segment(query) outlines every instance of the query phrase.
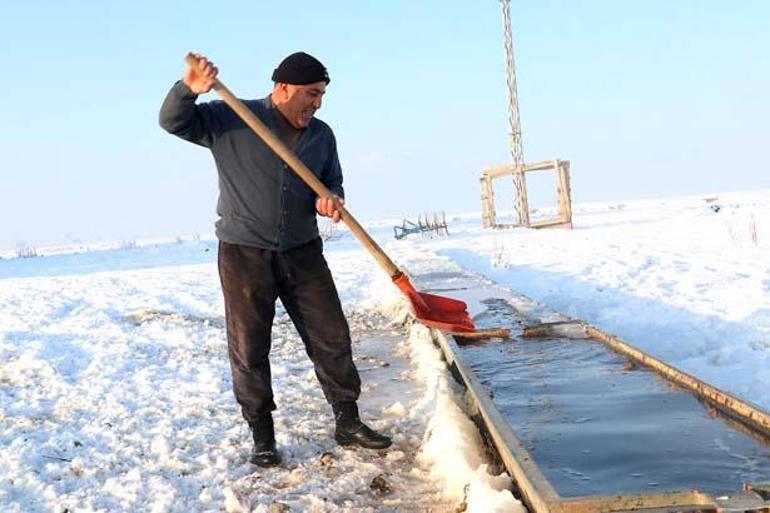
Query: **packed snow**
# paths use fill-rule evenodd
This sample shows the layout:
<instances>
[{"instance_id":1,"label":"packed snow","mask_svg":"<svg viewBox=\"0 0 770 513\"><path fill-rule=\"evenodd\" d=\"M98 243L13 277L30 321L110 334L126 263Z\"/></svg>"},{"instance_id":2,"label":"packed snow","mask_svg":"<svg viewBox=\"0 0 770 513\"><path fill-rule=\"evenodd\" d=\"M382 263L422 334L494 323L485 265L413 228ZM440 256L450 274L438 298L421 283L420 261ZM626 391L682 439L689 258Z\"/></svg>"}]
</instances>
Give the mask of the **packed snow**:
<instances>
[{"instance_id":1,"label":"packed snow","mask_svg":"<svg viewBox=\"0 0 770 513\"><path fill-rule=\"evenodd\" d=\"M365 421L394 436L394 446L385 451L346 450L333 443L333 422L302 345L286 315L279 308L271 357L277 405L276 430L285 463L268 471L248 464L249 433L232 396L214 240L180 240L166 243L119 245L106 250L0 260L0 506L5 512L219 511L432 511L521 512L524 508L512 497L510 479L487 457L478 431L467 415L462 391L448 372L426 328L409 322L406 304L384 274L344 229L338 231L325 250L352 328L356 359L364 385L360 404ZM372 227L372 233L408 272L446 262L485 277L554 311L585 320L695 376L768 409L770 401L770 190L661 200L575 205L573 230L482 230L478 215L448 215L450 236L432 238L413 236L397 242L385 222Z\"/></svg>"}]
</instances>

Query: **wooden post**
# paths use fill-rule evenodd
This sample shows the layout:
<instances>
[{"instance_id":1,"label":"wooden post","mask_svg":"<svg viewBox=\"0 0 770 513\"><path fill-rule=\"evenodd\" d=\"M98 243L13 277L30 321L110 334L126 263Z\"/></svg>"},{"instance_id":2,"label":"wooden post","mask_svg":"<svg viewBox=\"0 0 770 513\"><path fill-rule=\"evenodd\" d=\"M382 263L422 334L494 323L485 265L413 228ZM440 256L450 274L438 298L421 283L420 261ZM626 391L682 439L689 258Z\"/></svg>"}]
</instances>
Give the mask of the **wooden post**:
<instances>
[{"instance_id":1,"label":"wooden post","mask_svg":"<svg viewBox=\"0 0 770 513\"><path fill-rule=\"evenodd\" d=\"M570 164L569 161L558 161L557 180L557 189L559 197L559 213L564 222L569 224L569 228L572 228L571 194L570 186L569 171Z\"/></svg>"},{"instance_id":2,"label":"wooden post","mask_svg":"<svg viewBox=\"0 0 770 513\"><path fill-rule=\"evenodd\" d=\"M563 171L562 162L558 159L554 161L554 167L557 198L557 207L558 217L564 219L566 208L566 201L564 188Z\"/></svg>"},{"instance_id":3,"label":"wooden post","mask_svg":"<svg viewBox=\"0 0 770 513\"><path fill-rule=\"evenodd\" d=\"M494 205L494 195L491 180L491 176L485 171L480 179L481 187L482 213L483 228L493 228L496 224L496 217Z\"/></svg>"}]
</instances>

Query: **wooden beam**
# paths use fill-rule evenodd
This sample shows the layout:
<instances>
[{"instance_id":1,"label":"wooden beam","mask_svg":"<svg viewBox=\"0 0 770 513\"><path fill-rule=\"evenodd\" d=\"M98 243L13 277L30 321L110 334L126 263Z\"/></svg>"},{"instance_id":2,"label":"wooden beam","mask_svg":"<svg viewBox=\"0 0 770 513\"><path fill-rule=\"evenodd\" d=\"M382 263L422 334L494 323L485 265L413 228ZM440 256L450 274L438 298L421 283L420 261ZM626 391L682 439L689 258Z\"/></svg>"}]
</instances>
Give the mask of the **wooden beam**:
<instances>
[{"instance_id":1,"label":"wooden beam","mask_svg":"<svg viewBox=\"0 0 770 513\"><path fill-rule=\"evenodd\" d=\"M522 167L524 172L546 170L552 170L556 167L555 163L560 162L557 160L549 160L545 161L542 161L534 163L526 164Z\"/></svg>"},{"instance_id":2,"label":"wooden beam","mask_svg":"<svg viewBox=\"0 0 770 513\"><path fill-rule=\"evenodd\" d=\"M568 161L559 161L558 176L557 175L558 187L562 199L562 203L560 206L560 216L566 221L570 223L570 229L571 227L572 216L571 199L571 191L569 174L570 162Z\"/></svg>"},{"instance_id":3,"label":"wooden beam","mask_svg":"<svg viewBox=\"0 0 770 513\"><path fill-rule=\"evenodd\" d=\"M480 179L481 183L482 218L483 227L487 228L495 226L496 221L496 215L494 205L494 192L492 187L491 178L485 175Z\"/></svg>"},{"instance_id":4,"label":"wooden beam","mask_svg":"<svg viewBox=\"0 0 770 513\"><path fill-rule=\"evenodd\" d=\"M572 223L567 221L559 217L560 218L554 218L542 220L530 223L530 228L563 228L572 229Z\"/></svg>"},{"instance_id":5,"label":"wooden beam","mask_svg":"<svg viewBox=\"0 0 770 513\"><path fill-rule=\"evenodd\" d=\"M503 176L507 176L513 174L516 170L511 166L493 166L484 169L483 173L483 177L496 178Z\"/></svg>"}]
</instances>

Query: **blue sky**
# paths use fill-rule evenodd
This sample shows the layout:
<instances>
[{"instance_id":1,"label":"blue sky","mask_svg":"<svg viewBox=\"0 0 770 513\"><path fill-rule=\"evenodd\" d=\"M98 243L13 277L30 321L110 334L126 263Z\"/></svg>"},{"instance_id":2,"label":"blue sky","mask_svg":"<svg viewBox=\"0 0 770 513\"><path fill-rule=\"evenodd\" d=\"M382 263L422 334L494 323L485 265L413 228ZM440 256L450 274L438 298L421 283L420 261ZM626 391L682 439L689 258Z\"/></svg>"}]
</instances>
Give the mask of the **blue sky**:
<instances>
[{"instance_id":1,"label":"blue sky","mask_svg":"<svg viewBox=\"0 0 770 513\"><path fill-rule=\"evenodd\" d=\"M209 153L164 133L157 125L157 111L168 88L182 74L184 54L191 49L208 54L219 66L221 80L242 98L263 97L270 91L270 72L286 54L303 49L326 63L332 79L320 116L335 129L344 168L349 208L360 219L414 217L425 211L471 212L479 210L478 176L483 166L508 163L506 113L500 5L497 1L224 2L153 2L140 0L120 3L74 1L13 3L5 6L0 23L0 58L6 75L4 122L0 127L0 248L79 240L120 239L210 233L215 220L216 174ZM572 162L573 201L619 200L770 187L765 151L770 117L770 2L694 0L629 2L607 1L512 1L512 8L526 161L562 158ZM534 204L547 204L550 191L535 182Z\"/></svg>"}]
</instances>

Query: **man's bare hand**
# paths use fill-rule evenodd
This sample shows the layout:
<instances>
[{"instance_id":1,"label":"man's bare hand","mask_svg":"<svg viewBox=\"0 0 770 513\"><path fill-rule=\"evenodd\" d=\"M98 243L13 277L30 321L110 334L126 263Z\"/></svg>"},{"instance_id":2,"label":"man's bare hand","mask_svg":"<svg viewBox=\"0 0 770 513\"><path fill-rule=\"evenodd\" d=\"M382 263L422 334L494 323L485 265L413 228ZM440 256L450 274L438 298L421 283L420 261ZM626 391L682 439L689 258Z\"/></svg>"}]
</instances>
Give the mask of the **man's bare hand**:
<instances>
[{"instance_id":1,"label":"man's bare hand","mask_svg":"<svg viewBox=\"0 0 770 513\"><path fill-rule=\"evenodd\" d=\"M337 204L344 207L345 200L336 196L332 196L325 198L317 198L316 203L316 210L320 215L331 218L333 223L339 223L341 216L339 211L337 208Z\"/></svg>"},{"instance_id":2,"label":"man's bare hand","mask_svg":"<svg viewBox=\"0 0 770 513\"><path fill-rule=\"evenodd\" d=\"M218 73L217 67L204 56L200 54L194 53L193 55L198 61L198 67L192 67L188 66L185 71L182 80L191 90L194 94L201 94L209 92L212 88Z\"/></svg>"}]
</instances>

